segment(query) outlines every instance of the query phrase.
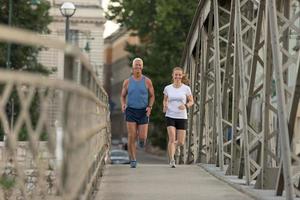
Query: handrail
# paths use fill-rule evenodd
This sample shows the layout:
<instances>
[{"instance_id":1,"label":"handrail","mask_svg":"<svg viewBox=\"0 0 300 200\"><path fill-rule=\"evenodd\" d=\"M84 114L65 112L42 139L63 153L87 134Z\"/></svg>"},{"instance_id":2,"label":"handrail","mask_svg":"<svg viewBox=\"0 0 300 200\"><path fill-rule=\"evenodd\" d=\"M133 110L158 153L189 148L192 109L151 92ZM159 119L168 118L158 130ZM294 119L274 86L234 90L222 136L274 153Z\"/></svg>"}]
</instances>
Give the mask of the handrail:
<instances>
[{"instance_id":1,"label":"handrail","mask_svg":"<svg viewBox=\"0 0 300 200\"><path fill-rule=\"evenodd\" d=\"M110 127L108 97L100 83L88 60L78 48L60 41L45 37L32 32L15 28L9 28L0 24L0 41L32 46L52 48L65 52L65 58L72 62L66 62L65 70L76 68L73 64L75 59L80 61L82 69L79 82L72 76L65 80L20 71L0 70L0 130L6 135L4 145L0 145L0 198L55 199L71 200L76 199L90 199L95 192L106 160L110 143ZM14 105L14 111L7 111L8 106ZM25 138L22 142L18 139L22 133Z\"/></svg>"}]
</instances>

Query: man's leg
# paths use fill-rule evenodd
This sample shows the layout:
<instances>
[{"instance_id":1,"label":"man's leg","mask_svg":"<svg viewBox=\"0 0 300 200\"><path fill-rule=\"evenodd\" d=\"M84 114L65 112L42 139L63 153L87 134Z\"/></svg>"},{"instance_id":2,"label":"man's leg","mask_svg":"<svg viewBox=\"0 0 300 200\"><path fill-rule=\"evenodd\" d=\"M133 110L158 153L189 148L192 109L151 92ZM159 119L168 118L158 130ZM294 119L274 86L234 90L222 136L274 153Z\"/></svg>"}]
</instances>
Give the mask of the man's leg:
<instances>
[{"instance_id":1,"label":"man's leg","mask_svg":"<svg viewBox=\"0 0 300 200\"><path fill-rule=\"evenodd\" d=\"M131 161L132 160L136 160L136 148L135 144L136 140L137 124L134 122L127 122L128 139L128 152L130 156Z\"/></svg>"},{"instance_id":2,"label":"man's leg","mask_svg":"<svg viewBox=\"0 0 300 200\"><path fill-rule=\"evenodd\" d=\"M141 124L139 125L138 126L138 133L139 143L140 147L143 147L146 141L148 132L148 124Z\"/></svg>"}]
</instances>

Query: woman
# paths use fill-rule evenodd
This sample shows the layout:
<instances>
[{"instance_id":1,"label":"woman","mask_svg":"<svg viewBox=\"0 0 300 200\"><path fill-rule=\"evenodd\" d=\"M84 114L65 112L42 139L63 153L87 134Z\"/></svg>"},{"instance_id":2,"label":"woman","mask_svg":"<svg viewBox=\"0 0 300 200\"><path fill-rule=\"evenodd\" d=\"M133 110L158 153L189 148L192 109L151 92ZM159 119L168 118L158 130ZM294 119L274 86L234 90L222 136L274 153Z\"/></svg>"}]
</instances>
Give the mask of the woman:
<instances>
[{"instance_id":1,"label":"woman","mask_svg":"<svg viewBox=\"0 0 300 200\"><path fill-rule=\"evenodd\" d=\"M169 142L168 143L168 152L170 161L170 165L172 168L176 168L174 156L176 147L176 145L184 145L185 138L186 134L187 122L187 109L194 104L193 98L190 87L188 85L188 80L183 72L183 69L179 67L174 67L172 75L173 83L169 85L164 88L163 112L165 112ZM176 139L176 133L177 135L177 142Z\"/></svg>"},{"instance_id":2,"label":"woman","mask_svg":"<svg viewBox=\"0 0 300 200\"><path fill-rule=\"evenodd\" d=\"M183 74L183 69L179 67L175 67L172 74L173 82L172 84L166 86L164 90L163 110L166 114L167 127L169 139L168 146L168 150L170 162L170 167L175 168L176 166L174 157L176 146L177 145L181 146L184 145L185 138L187 125L187 109L191 107L194 103L192 93L190 87L186 84L188 84L188 80L184 73ZM177 135L177 140L175 139Z\"/></svg>"}]
</instances>

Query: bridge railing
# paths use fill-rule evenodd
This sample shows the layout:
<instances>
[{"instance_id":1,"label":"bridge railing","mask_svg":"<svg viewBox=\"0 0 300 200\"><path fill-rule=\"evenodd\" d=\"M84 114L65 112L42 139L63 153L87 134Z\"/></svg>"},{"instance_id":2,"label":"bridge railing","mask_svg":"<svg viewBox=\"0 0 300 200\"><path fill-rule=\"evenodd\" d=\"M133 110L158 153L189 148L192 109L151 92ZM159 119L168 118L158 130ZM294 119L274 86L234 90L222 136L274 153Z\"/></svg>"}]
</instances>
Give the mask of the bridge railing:
<instances>
[{"instance_id":1,"label":"bridge railing","mask_svg":"<svg viewBox=\"0 0 300 200\"><path fill-rule=\"evenodd\" d=\"M295 193L299 195L299 145L299 91L300 74L299 67L300 61L299 44L300 27L299 18L300 8L299 1L293 0L231 0L226 1L214 0L200 0L192 25L190 29L182 59L182 64L191 78L196 105L189 113L189 132L185 150L181 155L181 160L187 163L214 163L228 174L244 178L246 185L255 182L255 188L268 189L274 189L277 195L282 195L284 188L288 199L293 199Z\"/></svg>"},{"instance_id":2,"label":"bridge railing","mask_svg":"<svg viewBox=\"0 0 300 200\"><path fill-rule=\"evenodd\" d=\"M65 66L57 66L64 68L64 80L20 71L0 70L0 130L4 135L4 141L0 143L0 199L91 199L95 192L106 158L110 142L110 129L108 99L107 95L100 84L88 61L78 48L53 39L46 38L30 32L0 26L0 41L39 47L53 48L65 53Z\"/></svg>"}]
</instances>

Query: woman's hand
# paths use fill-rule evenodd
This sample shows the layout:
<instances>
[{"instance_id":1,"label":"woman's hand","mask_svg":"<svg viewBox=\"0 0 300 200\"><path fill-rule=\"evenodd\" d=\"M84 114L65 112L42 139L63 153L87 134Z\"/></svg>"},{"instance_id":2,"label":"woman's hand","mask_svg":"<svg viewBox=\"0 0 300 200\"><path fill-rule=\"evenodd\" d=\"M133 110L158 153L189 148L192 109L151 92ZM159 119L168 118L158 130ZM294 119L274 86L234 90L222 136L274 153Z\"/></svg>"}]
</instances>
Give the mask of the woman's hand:
<instances>
[{"instance_id":1,"label":"woman's hand","mask_svg":"<svg viewBox=\"0 0 300 200\"><path fill-rule=\"evenodd\" d=\"M185 104L181 104L178 108L181 110L185 110L186 108Z\"/></svg>"},{"instance_id":2,"label":"woman's hand","mask_svg":"<svg viewBox=\"0 0 300 200\"><path fill-rule=\"evenodd\" d=\"M166 112L168 108L167 104L166 106L165 104L163 107L163 113L167 113Z\"/></svg>"}]
</instances>

